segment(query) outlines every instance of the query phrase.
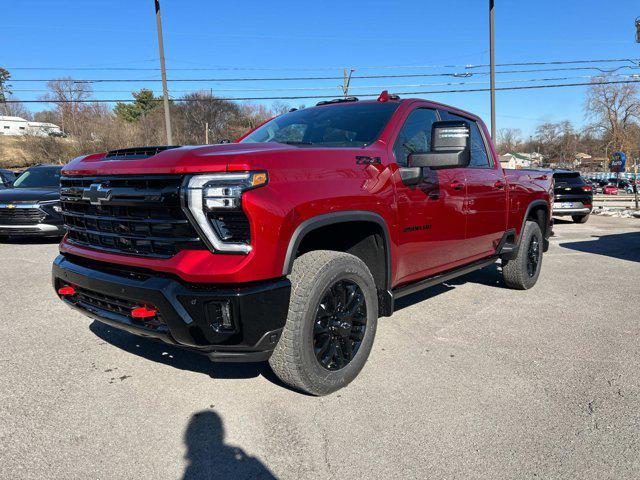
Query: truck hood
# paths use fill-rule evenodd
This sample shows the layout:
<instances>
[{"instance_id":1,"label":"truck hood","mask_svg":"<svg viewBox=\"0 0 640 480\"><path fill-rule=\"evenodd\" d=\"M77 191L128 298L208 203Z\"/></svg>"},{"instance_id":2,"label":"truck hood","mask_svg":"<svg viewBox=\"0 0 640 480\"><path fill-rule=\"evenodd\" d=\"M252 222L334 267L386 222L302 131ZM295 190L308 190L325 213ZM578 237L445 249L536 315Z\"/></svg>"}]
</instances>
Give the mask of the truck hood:
<instances>
[{"instance_id":1,"label":"truck hood","mask_svg":"<svg viewBox=\"0 0 640 480\"><path fill-rule=\"evenodd\" d=\"M119 159L113 160L107 157L105 153L90 155L76 158L63 168L63 175L105 175L134 174L178 174L234 170L234 171L250 169L255 159L259 157L267 157L275 154L279 156L310 149L309 147L300 147L270 142L271 143L236 143L201 146L187 146L165 150L150 157L138 159Z\"/></svg>"},{"instance_id":2,"label":"truck hood","mask_svg":"<svg viewBox=\"0 0 640 480\"><path fill-rule=\"evenodd\" d=\"M0 204L21 203L35 203L40 201L59 200L59 193L58 189L18 188L10 188L8 189L0 190Z\"/></svg>"}]
</instances>

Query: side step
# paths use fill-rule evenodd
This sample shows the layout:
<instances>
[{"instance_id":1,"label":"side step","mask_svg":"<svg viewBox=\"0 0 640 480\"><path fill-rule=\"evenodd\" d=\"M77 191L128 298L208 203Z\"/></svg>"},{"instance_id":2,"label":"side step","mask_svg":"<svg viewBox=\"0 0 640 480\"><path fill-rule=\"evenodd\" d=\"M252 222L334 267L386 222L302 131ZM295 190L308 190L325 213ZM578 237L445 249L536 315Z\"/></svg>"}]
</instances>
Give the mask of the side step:
<instances>
[{"instance_id":1,"label":"side step","mask_svg":"<svg viewBox=\"0 0 640 480\"><path fill-rule=\"evenodd\" d=\"M483 268L496 262L500 258L497 256L492 256L487 259L483 259L479 261L466 265L462 267L445 272L398 288L392 291L394 299L396 299L439 284L474 271Z\"/></svg>"}]
</instances>

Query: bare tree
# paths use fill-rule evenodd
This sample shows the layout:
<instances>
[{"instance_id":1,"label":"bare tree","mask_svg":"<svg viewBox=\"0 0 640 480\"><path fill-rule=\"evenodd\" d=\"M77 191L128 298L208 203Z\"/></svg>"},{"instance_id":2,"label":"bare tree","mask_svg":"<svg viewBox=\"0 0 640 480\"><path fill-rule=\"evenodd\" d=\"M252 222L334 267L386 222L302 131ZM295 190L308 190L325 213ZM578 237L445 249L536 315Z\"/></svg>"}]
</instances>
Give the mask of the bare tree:
<instances>
[{"instance_id":1,"label":"bare tree","mask_svg":"<svg viewBox=\"0 0 640 480\"><path fill-rule=\"evenodd\" d=\"M497 135L497 147L500 154L517 151L522 144L522 130L515 128L503 128L498 130Z\"/></svg>"},{"instance_id":2,"label":"bare tree","mask_svg":"<svg viewBox=\"0 0 640 480\"><path fill-rule=\"evenodd\" d=\"M556 123L543 123L536 128L535 139L539 152L551 162L569 167L573 165L578 149L580 136L574 129L573 125L568 120Z\"/></svg>"},{"instance_id":3,"label":"bare tree","mask_svg":"<svg viewBox=\"0 0 640 480\"><path fill-rule=\"evenodd\" d=\"M185 95L175 107L176 138L182 143L189 144L203 144L205 140L205 130L208 126L211 138L215 141L235 138L244 130L239 122L241 111L237 104L217 98L208 92L199 92Z\"/></svg>"},{"instance_id":4,"label":"bare tree","mask_svg":"<svg viewBox=\"0 0 640 480\"><path fill-rule=\"evenodd\" d=\"M599 132L603 141L612 145L613 149L623 151L629 154L638 150L637 139L634 134L635 127L640 116L640 101L638 97L638 87L634 84L592 84L588 90L585 105L586 116L593 121L591 129ZM597 80L602 80L602 77L597 77Z\"/></svg>"},{"instance_id":5,"label":"bare tree","mask_svg":"<svg viewBox=\"0 0 640 480\"><path fill-rule=\"evenodd\" d=\"M59 115L59 122L62 130L72 135L78 135L83 127L83 123L82 119L83 113L86 110L84 102L90 98L93 92L90 84L86 82L75 81L71 78L67 77L60 79L48 82L47 87L50 92L43 96L44 100L56 102L56 110Z\"/></svg>"}]
</instances>

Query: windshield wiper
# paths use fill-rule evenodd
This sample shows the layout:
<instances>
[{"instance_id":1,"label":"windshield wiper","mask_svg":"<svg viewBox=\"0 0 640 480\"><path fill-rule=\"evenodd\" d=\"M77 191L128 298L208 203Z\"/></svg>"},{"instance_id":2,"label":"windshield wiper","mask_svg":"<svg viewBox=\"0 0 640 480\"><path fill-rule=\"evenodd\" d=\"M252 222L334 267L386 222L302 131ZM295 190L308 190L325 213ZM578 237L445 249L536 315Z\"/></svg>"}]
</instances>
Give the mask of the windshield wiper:
<instances>
[{"instance_id":1,"label":"windshield wiper","mask_svg":"<svg viewBox=\"0 0 640 480\"><path fill-rule=\"evenodd\" d=\"M302 141L279 141L276 143L280 143L290 145L313 145L313 143L312 142Z\"/></svg>"}]
</instances>

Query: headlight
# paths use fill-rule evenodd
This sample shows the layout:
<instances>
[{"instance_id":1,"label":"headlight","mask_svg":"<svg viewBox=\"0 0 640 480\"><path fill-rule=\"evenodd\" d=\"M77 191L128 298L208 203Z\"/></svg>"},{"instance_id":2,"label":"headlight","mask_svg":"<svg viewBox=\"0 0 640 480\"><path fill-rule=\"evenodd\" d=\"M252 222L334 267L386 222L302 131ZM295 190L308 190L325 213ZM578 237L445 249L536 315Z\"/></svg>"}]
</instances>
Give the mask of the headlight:
<instances>
[{"instance_id":1,"label":"headlight","mask_svg":"<svg viewBox=\"0 0 640 480\"><path fill-rule=\"evenodd\" d=\"M189 178L185 186L184 199L187 213L198 229L204 241L214 250L225 252L247 253L251 251L251 246L245 243L233 242L225 242L220 236L209 217L210 213L238 210L241 210L242 194L248 190L266 185L268 178L266 172L231 172L229 173L222 173L195 175Z\"/></svg>"}]
</instances>

